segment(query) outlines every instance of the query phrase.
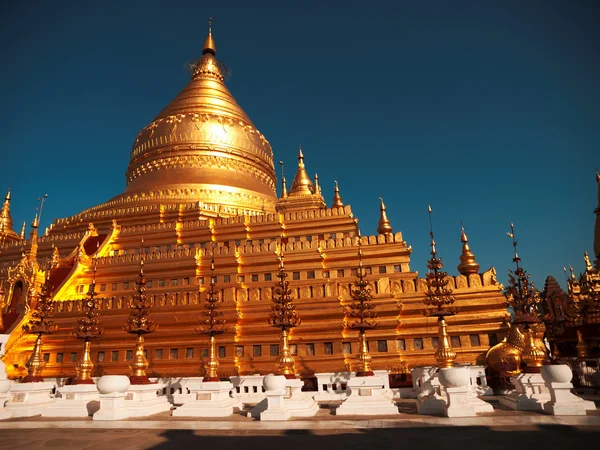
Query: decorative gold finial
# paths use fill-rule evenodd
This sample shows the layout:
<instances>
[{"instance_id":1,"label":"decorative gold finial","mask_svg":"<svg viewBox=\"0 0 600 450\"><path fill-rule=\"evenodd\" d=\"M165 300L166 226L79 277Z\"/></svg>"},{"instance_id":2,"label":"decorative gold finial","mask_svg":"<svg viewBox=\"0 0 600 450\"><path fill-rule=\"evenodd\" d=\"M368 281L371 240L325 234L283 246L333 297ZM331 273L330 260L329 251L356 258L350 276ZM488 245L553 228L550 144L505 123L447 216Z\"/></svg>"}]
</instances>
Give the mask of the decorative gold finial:
<instances>
[{"instance_id":1,"label":"decorative gold finial","mask_svg":"<svg viewBox=\"0 0 600 450\"><path fill-rule=\"evenodd\" d=\"M310 195L315 193L315 188L314 190L313 184L308 175L306 171L304 161L304 157L301 146L299 146L298 159L298 169L295 177L292 184L289 195L291 196L306 195Z\"/></svg>"},{"instance_id":2,"label":"decorative gold finial","mask_svg":"<svg viewBox=\"0 0 600 450\"><path fill-rule=\"evenodd\" d=\"M593 271L593 267L590 260L588 253L584 249L584 260L587 272Z\"/></svg>"},{"instance_id":3,"label":"decorative gold finial","mask_svg":"<svg viewBox=\"0 0 600 450\"><path fill-rule=\"evenodd\" d=\"M10 212L10 208L11 192L9 188L2 207L0 211L0 245L7 241L14 240L18 240L18 236L13 229L13 225L12 218Z\"/></svg>"},{"instance_id":4,"label":"decorative gold finial","mask_svg":"<svg viewBox=\"0 0 600 450\"><path fill-rule=\"evenodd\" d=\"M280 167L281 165L282 183L281 198L287 198L288 195L287 190L287 185L284 170L284 163L283 161L279 161Z\"/></svg>"},{"instance_id":5,"label":"decorative gold finial","mask_svg":"<svg viewBox=\"0 0 600 450\"><path fill-rule=\"evenodd\" d=\"M216 54L216 49L214 40L212 36L212 22L213 20L211 16L209 19L209 24L208 35L204 43L203 48L203 54L209 53L213 55L214 57Z\"/></svg>"},{"instance_id":6,"label":"decorative gold finial","mask_svg":"<svg viewBox=\"0 0 600 450\"><path fill-rule=\"evenodd\" d=\"M357 269L357 279L354 284L355 288L351 290L350 295L353 302L342 307L346 318L342 324L345 329L359 331L359 351L356 358L358 366L356 372L356 377L369 376L374 376L371 366L372 357L369 352L366 334L366 330L372 329L378 326L378 323L374 321L378 315L374 310L375 306L371 301L373 297L368 281L365 278L365 272L363 268L361 241L361 235L358 226L358 220L355 218L356 232L358 240L358 253L359 263ZM351 323L349 319L354 319Z\"/></svg>"},{"instance_id":7,"label":"decorative gold finial","mask_svg":"<svg viewBox=\"0 0 600 450\"><path fill-rule=\"evenodd\" d=\"M216 382L220 381L217 371L219 366L217 355L216 340L216 336L225 332L225 328L226 320L222 318L223 312L219 311L220 301L215 287L216 285L214 250L214 246L211 254L210 277L210 286L205 299L205 309L202 313L203 318L199 321L200 327L196 328L197 332L209 335L209 358L205 366L205 375L202 381L209 382Z\"/></svg>"},{"instance_id":8,"label":"decorative gold finial","mask_svg":"<svg viewBox=\"0 0 600 450\"><path fill-rule=\"evenodd\" d=\"M38 295L34 286L30 286L29 299L28 299L33 311L28 322L21 327L25 333L37 335L32 354L25 365L28 371L28 375L23 380L23 382L38 382L43 381L42 372L45 365L42 349L42 335L55 333L58 329L58 325L51 319L54 315L54 308L52 288L49 271L47 271L44 283L41 288L41 292Z\"/></svg>"},{"instance_id":9,"label":"decorative gold finial","mask_svg":"<svg viewBox=\"0 0 600 450\"><path fill-rule=\"evenodd\" d=\"M461 232L462 252L460 258L460 263L457 267L458 271L463 275L467 276L470 274L477 274L479 270L480 266L475 260L475 255L471 252L470 247L468 243L468 238L465 232L464 227L461 221Z\"/></svg>"},{"instance_id":10,"label":"decorative gold finial","mask_svg":"<svg viewBox=\"0 0 600 450\"><path fill-rule=\"evenodd\" d=\"M72 334L75 338L84 340L84 350L81 359L76 367L77 377L72 384L93 384L92 373L94 366L90 352L91 344L90 340L100 337L104 331L100 326L100 320L97 318L98 314L98 301L95 297L96 276L97 268L97 255L93 257L92 278L92 282L89 286L88 297L84 302L84 315L77 320L77 324L72 331Z\"/></svg>"},{"instance_id":11,"label":"decorative gold finial","mask_svg":"<svg viewBox=\"0 0 600 450\"><path fill-rule=\"evenodd\" d=\"M378 222L378 226L377 230L378 234L383 235L387 235L392 234L393 230L389 220L387 216L386 209L384 202L382 197L379 197L380 201L380 218Z\"/></svg>"},{"instance_id":12,"label":"decorative gold finial","mask_svg":"<svg viewBox=\"0 0 600 450\"><path fill-rule=\"evenodd\" d=\"M448 286L449 282L446 278L447 274L443 269L444 266L441 258L438 258L436 249L432 224L432 211L431 206L428 206L428 212L430 225L431 253L432 257L428 260L427 287L424 302L426 309L423 313L427 316L438 317L438 328L439 340L438 347L433 355L440 367L452 367L457 356L456 352L452 349L447 331L447 325L445 317L454 315L458 313L458 308L454 306L455 298L452 294L452 288Z\"/></svg>"},{"instance_id":13,"label":"decorative gold finial","mask_svg":"<svg viewBox=\"0 0 600 450\"><path fill-rule=\"evenodd\" d=\"M315 174L315 182L314 186L315 190L315 194L320 195L321 195L321 189L319 183L319 179L318 174Z\"/></svg>"},{"instance_id":14,"label":"decorative gold finial","mask_svg":"<svg viewBox=\"0 0 600 450\"><path fill-rule=\"evenodd\" d=\"M295 361L291 353L289 346L289 334L291 330L301 324L301 320L292 299L288 281L287 280L288 275L284 266L284 250L287 239L282 233L280 241L278 254L279 266L279 271L276 277L280 279L274 286L272 304L268 322L272 327L281 329L281 346L280 353L276 361L279 372L289 379L295 379L296 375L294 365Z\"/></svg>"},{"instance_id":15,"label":"decorative gold finial","mask_svg":"<svg viewBox=\"0 0 600 450\"><path fill-rule=\"evenodd\" d=\"M339 188L337 180L335 180L334 183L334 195L332 205L332 207L343 207L344 205L342 199L340 195Z\"/></svg>"},{"instance_id":16,"label":"decorative gold finial","mask_svg":"<svg viewBox=\"0 0 600 450\"><path fill-rule=\"evenodd\" d=\"M131 384L150 384L146 372L149 364L144 354L144 335L154 332L158 328L150 314L152 303L146 292L146 280L144 274L144 259L142 251L140 259L140 270L136 284L136 294L132 300L131 304L130 315L124 326L124 330L128 333L137 335L135 353L133 361L130 367L132 371L130 378Z\"/></svg>"},{"instance_id":17,"label":"decorative gold finial","mask_svg":"<svg viewBox=\"0 0 600 450\"><path fill-rule=\"evenodd\" d=\"M546 358L543 344L537 342L536 332L538 325L542 322L540 316L539 305L541 301L541 296L531 281L529 275L520 265L521 259L518 255L517 250L517 243L514 230L514 223L510 224L511 231L506 234L512 239L514 254L513 261L516 265L516 271L509 270L509 284L504 293L507 299L507 304L514 309L515 315L514 326L523 326L525 338L525 346L521 356L522 360L525 365L524 372L539 372Z\"/></svg>"},{"instance_id":18,"label":"decorative gold finial","mask_svg":"<svg viewBox=\"0 0 600 450\"><path fill-rule=\"evenodd\" d=\"M24 240L26 237L25 232L26 234L26 221L24 221L22 225L21 231L19 236L21 240Z\"/></svg>"}]
</instances>

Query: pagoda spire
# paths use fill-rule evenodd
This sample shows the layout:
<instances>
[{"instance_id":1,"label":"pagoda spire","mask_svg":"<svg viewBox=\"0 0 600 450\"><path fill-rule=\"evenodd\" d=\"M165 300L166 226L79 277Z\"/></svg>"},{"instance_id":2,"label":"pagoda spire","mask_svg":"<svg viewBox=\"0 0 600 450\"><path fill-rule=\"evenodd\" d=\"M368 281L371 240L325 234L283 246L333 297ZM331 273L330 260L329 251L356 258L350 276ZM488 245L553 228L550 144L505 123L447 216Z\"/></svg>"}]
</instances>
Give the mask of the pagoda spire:
<instances>
[{"instance_id":1,"label":"pagoda spire","mask_svg":"<svg viewBox=\"0 0 600 450\"><path fill-rule=\"evenodd\" d=\"M595 268L600 270L600 173L596 172L596 179L598 187L598 205L594 212L596 215L595 224L594 239L593 243L594 247L595 263Z\"/></svg>"},{"instance_id":2,"label":"pagoda spire","mask_svg":"<svg viewBox=\"0 0 600 450\"><path fill-rule=\"evenodd\" d=\"M12 218L10 212L10 207L11 193L10 188L7 193L1 210L0 211L0 245L7 241L16 240L20 238L13 229L13 223Z\"/></svg>"},{"instance_id":3,"label":"pagoda spire","mask_svg":"<svg viewBox=\"0 0 600 450\"><path fill-rule=\"evenodd\" d=\"M513 262L516 264L516 271L509 270L509 284L504 293L507 299L507 304L514 309L515 315L514 326L522 325L525 332L525 337L526 343L521 355L522 360L525 365L524 372L539 372L546 357L543 346L536 343L536 332L538 325L542 322L540 318L541 314L540 309L541 296L531 280L529 275L520 265L521 259L518 255L514 229L514 224L510 223L511 231L507 234L512 240L514 252Z\"/></svg>"},{"instance_id":4,"label":"pagoda spire","mask_svg":"<svg viewBox=\"0 0 600 450\"><path fill-rule=\"evenodd\" d=\"M387 216L386 209L384 202L382 197L380 197L380 219L379 217L377 232L381 235L388 235L392 234L393 230L390 222Z\"/></svg>"},{"instance_id":5,"label":"pagoda spire","mask_svg":"<svg viewBox=\"0 0 600 450\"><path fill-rule=\"evenodd\" d=\"M359 330L359 351L356 357L357 362L356 377L374 376L371 366L372 356L370 355L367 342L366 331L376 328L378 324L375 320L378 315L374 310L376 304L372 303L373 295L370 288L363 265L362 238L358 224L358 219L353 219L355 220L358 249L358 257L359 263L356 270L357 278L350 292L350 296L354 302L343 306L345 318L342 326L347 330Z\"/></svg>"},{"instance_id":6,"label":"pagoda spire","mask_svg":"<svg viewBox=\"0 0 600 450\"><path fill-rule=\"evenodd\" d=\"M287 189L287 184L285 176L284 167L284 163L283 161L279 161L280 167L281 165L282 182L281 193L281 197L279 197L283 199L287 198L288 194Z\"/></svg>"},{"instance_id":7,"label":"pagoda spire","mask_svg":"<svg viewBox=\"0 0 600 450\"><path fill-rule=\"evenodd\" d=\"M320 195L321 195L321 188L319 184L319 179L318 174L315 174L315 185L314 183L315 194Z\"/></svg>"},{"instance_id":8,"label":"pagoda spire","mask_svg":"<svg viewBox=\"0 0 600 450\"><path fill-rule=\"evenodd\" d=\"M298 168L289 192L282 186L282 195L279 199L276 208L278 212L283 212L295 210L302 211L300 210L326 209L326 204L316 175L314 185L307 173L304 162L304 155L300 145L298 153ZM285 186L285 178L283 182Z\"/></svg>"},{"instance_id":9,"label":"pagoda spire","mask_svg":"<svg viewBox=\"0 0 600 450\"><path fill-rule=\"evenodd\" d=\"M461 232L462 252L460 258L460 263L457 267L458 271L463 275L467 276L471 274L477 274L479 270L480 266L475 260L475 255L471 251L470 247L468 243L468 238L465 232L464 227L461 221Z\"/></svg>"},{"instance_id":10,"label":"pagoda spire","mask_svg":"<svg viewBox=\"0 0 600 450\"><path fill-rule=\"evenodd\" d=\"M441 257L437 256L436 246L432 224L432 211L431 206L428 206L428 210L430 226L430 235L431 257L428 261L427 268L429 269L426 280L427 284L427 290L425 293L424 303L426 307L424 315L438 318L438 326L439 342L436 350L434 356L440 367L453 367L454 361L457 357L457 353L452 349L447 329L446 317L454 315L458 313L458 308L454 306L455 298L453 295L452 287L448 286L449 282L446 278L447 274L443 269L444 265Z\"/></svg>"},{"instance_id":11,"label":"pagoda spire","mask_svg":"<svg viewBox=\"0 0 600 450\"><path fill-rule=\"evenodd\" d=\"M24 221L22 225L21 231L19 236L21 240L24 240L26 235L26 221Z\"/></svg>"},{"instance_id":12,"label":"pagoda spire","mask_svg":"<svg viewBox=\"0 0 600 450\"><path fill-rule=\"evenodd\" d=\"M304 157L301 146L299 146L298 159L298 168L290 190L290 196L305 195L310 195L316 193L312 182L306 171L304 161Z\"/></svg>"},{"instance_id":13,"label":"pagoda spire","mask_svg":"<svg viewBox=\"0 0 600 450\"><path fill-rule=\"evenodd\" d=\"M212 24L213 20L210 16L209 21L208 35L204 43L202 53L204 54L209 53L213 55L214 57L216 54L216 48L214 40L212 36Z\"/></svg>"},{"instance_id":14,"label":"pagoda spire","mask_svg":"<svg viewBox=\"0 0 600 450\"><path fill-rule=\"evenodd\" d=\"M335 184L334 187L334 195L332 205L332 207L343 207L344 205L341 197L337 180L334 181Z\"/></svg>"}]
</instances>

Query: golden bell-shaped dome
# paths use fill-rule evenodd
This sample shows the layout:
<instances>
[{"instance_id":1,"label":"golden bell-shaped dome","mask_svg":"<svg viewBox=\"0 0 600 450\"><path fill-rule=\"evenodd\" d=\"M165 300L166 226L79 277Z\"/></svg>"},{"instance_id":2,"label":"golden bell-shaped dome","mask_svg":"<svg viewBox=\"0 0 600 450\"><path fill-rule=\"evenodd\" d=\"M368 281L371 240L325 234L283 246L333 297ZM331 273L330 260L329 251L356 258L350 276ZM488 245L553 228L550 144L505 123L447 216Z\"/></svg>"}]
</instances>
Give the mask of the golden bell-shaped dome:
<instances>
[{"instance_id":1,"label":"golden bell-shaped dome","mask_svg":"<svg viewBox=\"0 0 600 450\"><path fill-rule=\"evenodd\" d=\"M232 96L224 83L225 70L216 59L216 49L210 28L202 56L195 66L190 82L158 116L138 134L131 153L131 159L126 173L127 185L125 192L106 204L114 207L120 203L137 204L159 203L163 204L201 201L208 205L222 205L230 214L241 213L274 212L276 200L273 154L270 144L254 125Z\"/></svg>"},{"instance_id":2,"label":"golden bell-shaped dome","mask_svg":"<svg viewBox=\"0 0 600 450\"><path fill-rule=\"evenodd\" d=\"M512 376L520 373L521 354L525 346L525 337L518 327L519 326L513 324L504 340L489 349L486 355L486 360L488 368L493 372L502 376Z\"/></svg>"}]
</instances>

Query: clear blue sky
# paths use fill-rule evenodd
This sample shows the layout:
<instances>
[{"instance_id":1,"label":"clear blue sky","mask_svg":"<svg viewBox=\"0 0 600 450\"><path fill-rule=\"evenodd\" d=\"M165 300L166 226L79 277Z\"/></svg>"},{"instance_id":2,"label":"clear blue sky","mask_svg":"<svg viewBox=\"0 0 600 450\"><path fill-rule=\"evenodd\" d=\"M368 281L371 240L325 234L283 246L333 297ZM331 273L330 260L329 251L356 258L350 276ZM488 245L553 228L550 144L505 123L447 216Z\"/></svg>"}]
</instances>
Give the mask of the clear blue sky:
<instances>
[{"instance_id":1,"label":"clear blue sky","mask_svg":"<svg viewBox=\"0 0 600 450\"><path fill-rule=\"evenodd\" d=\"M213 16L218 59L233 71L228 88L272 146L277 160L285 160L289 177L301 142L310 174L317 171L330 204L334 178L339 180L343 200L352 205L364 235L376 233L379 195L384 196L392 224L413 247L412 268L424 274L429 251L427 205L432 204L438 249L450 273L455 273L460 251L460 224L463 220L482 270L494 265L504 283L512 256L508 223L514 221L523 263L540 289L550 273L563 284L562 267L571 263L577 271L583 270L582 250L592 251L593 225L597 191L594 169L600 166L600 7L598 2L471 1L377 2L305 1L147 2L4 2L0 8L0 102L1 190L12 187L15 227L34 216L37 196L49 193L41 226L107 200L124 189L129 152L136 135L186 84L185 62L200 55L209 16Z\"/></svg>"}]
</instances>

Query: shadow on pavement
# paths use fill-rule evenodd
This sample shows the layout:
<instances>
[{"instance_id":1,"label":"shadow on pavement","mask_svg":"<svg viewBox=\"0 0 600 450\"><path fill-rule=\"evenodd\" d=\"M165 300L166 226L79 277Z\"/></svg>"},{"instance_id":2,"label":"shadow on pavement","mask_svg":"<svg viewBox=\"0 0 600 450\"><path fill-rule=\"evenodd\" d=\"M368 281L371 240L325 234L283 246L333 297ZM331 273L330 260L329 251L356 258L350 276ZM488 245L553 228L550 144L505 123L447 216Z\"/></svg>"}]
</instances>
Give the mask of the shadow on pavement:
<instances>
[{"instance_id":1,"label":"shadow on pavement","mask_svg":"<svg viewBox=\"0 0 600 450\"><path fill-rule=\"evenodd\" d=\"M516 430L507 428L495 429L488 427L446 427L428 426L417 428L334 430L296 430L253 432L235 431L217 435L213 432L182 430L170 430L157 434L166 441L148 448L155 450L193 448L251 450L283 449L287 450L296 448L313 450L322 449L382 449L402 447L448 449L478 448L488 450L522 449L533 450L541 449L546 450L559 449L563 450L586 444L595 446L600 438L600 429L585 428L581 429L569 426L551 425L533 425Z\"/></svg>"}]
</instances>

